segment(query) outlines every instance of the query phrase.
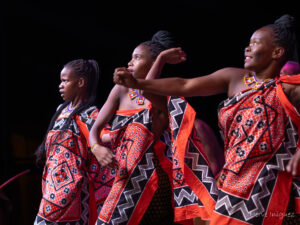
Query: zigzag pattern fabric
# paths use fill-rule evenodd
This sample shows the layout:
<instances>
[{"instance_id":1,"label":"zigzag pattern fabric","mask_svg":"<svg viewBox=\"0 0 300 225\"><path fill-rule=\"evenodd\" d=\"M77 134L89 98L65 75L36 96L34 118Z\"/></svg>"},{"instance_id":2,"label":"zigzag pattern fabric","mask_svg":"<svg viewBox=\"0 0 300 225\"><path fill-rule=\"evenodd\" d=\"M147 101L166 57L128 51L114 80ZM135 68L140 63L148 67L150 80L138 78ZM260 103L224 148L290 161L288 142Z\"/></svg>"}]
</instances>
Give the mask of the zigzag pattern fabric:
<instances>
[{"instance_id":1,"label":"zigzag pattern fabric","mask_svg":"<svg viewBox=\"0 0 300 225\"><path fill-rule=\"evenodd\" d=\"M153 147L154 143L154 136L151 131L152 127L151 115L149 109L139 109L135 110L129 110L117 111L110 124L111 125L110 132L113 152L115 152L118 163L118 167L115 180L111 190L100 212L97 222L98 225L111 224L139 224L154 194L158 187L158 178L155 166L153 160L155 156Z\"/></svg>"},{"instance_id":2,"label":"zigzag pattern fabric","mask_svg":"<svg viewBox=\"0 0 300 225\"><path fill-rule=\"evenodd\" d=\"M225 145L225 157L226 161L218 179L219 194L210 225L211 224L240 224L251 224L255 225L268 224L281 224L286 216L286 212L290 198L292 185L294 185L295 191L299 190L295 179L289 174L284 171L285 166L297 149L298 135L293 125L289 119L283 106L277 94L276 83L274 80L263 85L258 90L249 89L239 93L221 103L219 109L219 125L226 138L224 141Z\"/></svg>"},{"instance_id":3,"label":"zigzag pattern fabric","mask_svg":"<svg viewBox=\"0 0 300 225\"><path fill-rule=\"evenodd\" d=\"M169 160L172 172L171 176L174 200L174 207L175 222L182 222L186 223L196 217L200 217L205 220L209 219L216 203L218 192L216 182L212 172L203 147L194 126L195 114L196 114L194 110L187 102L184 98L174 97L169 97L168 104L170 119L170 124L171 136L170 140L171 144L165 155Z\"/></svg>"}]
</instances>

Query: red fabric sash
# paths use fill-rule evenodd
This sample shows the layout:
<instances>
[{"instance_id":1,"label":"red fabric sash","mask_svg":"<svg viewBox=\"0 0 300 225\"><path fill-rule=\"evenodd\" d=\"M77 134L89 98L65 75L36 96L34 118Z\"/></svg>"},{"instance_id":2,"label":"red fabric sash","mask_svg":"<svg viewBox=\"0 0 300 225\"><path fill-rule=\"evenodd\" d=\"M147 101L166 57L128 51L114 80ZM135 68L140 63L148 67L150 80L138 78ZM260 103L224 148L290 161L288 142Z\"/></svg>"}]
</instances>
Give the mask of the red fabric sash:
<instances>
[{"instance_id":1,"label":"red fabric sash","mask_svg":"<svg viewBox=\"0 0 300 225\"><path fill-rule=\"evenodd\" d=\"M293 123L297 126L298 130L298 135L300 132L300 116L298 112L288 99L285 94L282 87L282 83L295 84L300 84L300 74L298 75L293 75L289 76L289 75L280 76L280 77L276 79L277 83L277 90L278 96L288 116L292 119ZM298 141L298 149L300 146L300 141Z\"/></svg>"},{"instance_id":2,"label":"red fabric sash","mask_svg":"<svg viewBox=\"0 0 300 225\"><path fill-rule=\"evenodd\" d=\"M200 217L205 220L209 219L214 208L217 195L217 190L214 177L210 169L206 155L200 140L196 135L196 130L194 126L195 117L196 113L192 107L188 104L184 98L173 97L169 97L168 102L170 117L170 124L172 140L172 151L172 180L175 208L174 210L175 222L181 223L190 222L192 218ZM197 200L191 198L191 196L197 196Z\"/></svg>"}]
</instances>

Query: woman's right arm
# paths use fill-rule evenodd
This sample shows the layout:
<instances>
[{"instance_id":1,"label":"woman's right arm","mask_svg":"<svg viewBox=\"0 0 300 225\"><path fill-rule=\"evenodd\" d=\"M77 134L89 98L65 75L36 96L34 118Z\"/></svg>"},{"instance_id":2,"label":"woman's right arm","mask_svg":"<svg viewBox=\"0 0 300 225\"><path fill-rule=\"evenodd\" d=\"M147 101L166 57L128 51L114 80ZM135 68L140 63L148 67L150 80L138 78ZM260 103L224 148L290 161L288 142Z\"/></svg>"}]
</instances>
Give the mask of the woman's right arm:
<instances>
[{"instance_id":1,"label":"woman's right arm","mask_svg":"<svg viewBox=\"0 0 300 225\"><path fill-rule=\"evenodd\" d=\"M231 68L225 68L217 71L211 74L205 76L201 76L194 78L189 79L179 78L151 79L152 80L137 79L133 78L131 74L124 71L119 71L115 72L114 77L115 84L116 83L127 87L140 89L157 94L171 96L182 96L186 97L195 96L206 96L218 94L223 93L227 93L231 80L235 75L241 73L241 69ZM160 53L153 65L150 72L159 72L165 63L171 63L175 62L169 59L177 59L174 55L178 54L177 62L181 62L184 58L181 53L176 53L179 49L170 49ZM147 74L151 77L156 77L156 74Z\"/></svg>"},{"instance_id":2,"label":"woman's right arm","mask_svg":"<svg viewBox=\"0 0 300 225\"><path fill-rule=\"evenodd\" d=\"M110 163L114 163L114 156L110 149L106 147L101 145L100 136L100 132L109 121L115 113L119 105L119 96L120 88L123 88L116 84L110 93L105 103L99 112L99 113L96 120L91 129L89 136L89 141L92 147L91 148L92 153L94 154L98 161L102 166L106 166L112 164Z\"/></svg>"},{"instance_id":3,"label":"woman's right arm","mask_svg":"<svg viewBox=\"0 0 300 225\"><path fill-rule=\"evenodd\" d=\"M162 95L173 96L181 96L185 97L198 96L208 96L223 93L227 93L229 86L231 77L236 73L234 68L225 68L208 75L194 78L187 79L175 77L176 78L167 78L150 80L136 79L131 76L131 74L125 73L115 74L114 79L115 83L123 85L127 87L135 88L144 90L153 93Z\"/></svg>"}]
</instances>

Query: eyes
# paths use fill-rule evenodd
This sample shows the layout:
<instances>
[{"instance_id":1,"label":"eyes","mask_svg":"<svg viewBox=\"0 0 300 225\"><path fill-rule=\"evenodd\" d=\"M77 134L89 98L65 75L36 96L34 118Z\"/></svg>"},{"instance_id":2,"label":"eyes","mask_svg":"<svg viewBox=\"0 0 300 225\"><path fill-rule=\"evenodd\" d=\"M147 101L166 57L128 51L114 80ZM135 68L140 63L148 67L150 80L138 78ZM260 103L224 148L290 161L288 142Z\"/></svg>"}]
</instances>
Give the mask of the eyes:
<instances>
[{"instance_id":1,"label":"eyes","mask_svg":"<svg viewBox=\"0 0 300 225\"><path fill-rule=\"evenodd\" d=\"M132 60L139 60L143 57L141 55L137 54L136 54L132 56Z\"/></svg>"},{"instance_id":2,"label":"eyes","mask_svg":"<svg viewBox=\"0 0 300 225\"><path fill-rule=\"evenodd\" d=\"M69 80L63 79L61 79L61 81L60 85L64 85L68 84Z\"/></svg>"},{"instance_id":3,"label":"eyes","mask_svg":"<svg viewBox=\"0 0 300 225\"><path fill-rule=\"evenodd\" d=\"M252 42L248 45L251 47L256 46L258 44L255 40L255 42Z\"/></svg>"},{"instance_id":4,"label":"eyes","mask_svg":"<svg viewBox=\"0 0 300 225\"><path fill-rule=\"evenodd\" d=\"M254 38L250 40L249 47L253 47L259 45L260 44L262 40L259 38Z\"/></svg>"}]
</instances>

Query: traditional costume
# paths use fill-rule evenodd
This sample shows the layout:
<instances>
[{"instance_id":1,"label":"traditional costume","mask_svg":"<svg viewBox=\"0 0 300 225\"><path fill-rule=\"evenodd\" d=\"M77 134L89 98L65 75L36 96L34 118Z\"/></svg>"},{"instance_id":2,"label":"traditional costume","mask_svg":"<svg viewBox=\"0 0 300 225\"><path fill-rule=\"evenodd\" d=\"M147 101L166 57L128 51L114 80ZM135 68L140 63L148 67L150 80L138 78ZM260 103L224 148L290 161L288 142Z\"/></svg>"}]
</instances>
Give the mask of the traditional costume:
<instances>
[{"instance_id":1,"label":"traditional costume","mask_svg":"<svg viewBox=\"0 0 300 225\"><path fill-rule=\"evenodd\" d=\"M117 175L110 193L107 198L101 211L97 223L98 225L107 224L174 224L174 221L180 223L191 224L194 217L201 217L205 219L209 219L217 198L217 187L212 173L204 153L203 148L194 128L195 111L192 108L184 99L173 97L169 100L171 130L163 135L162 139L154 143L154 136L152 132L151 109L124 110L118 111L110 123L112 146L119 164Z\"/></svg>"},{"instance_id":2,"label":"traditional costume","mask_svg":"<svg viewBox=\"0 0 300 225\"><path fill-rule=\"evenodd\" d=\"M295 212L287 212L289 201L293 202L296 200L296 210L299 214L299 205L300 183L298 178L293 178L291 174L285 172L285 167L297 149L298 135L299 130L294 126L300 127L300 118L298 113L286 97L282 89L281 82L296 84L300 84L300 75L291 77L283 76L274 80L269 80L261 84L254 84L255 88L251 88L240 92L222 102L219 107L219 125L224 135L225 153L225 164L218 179L219 195L210 224L216 225L227 224L251 224L255 225L266 224L281 224L288 216L295 216Z\"/></svg>"},{"instance_id":3,"label":"traditional costume","mask_svg":"<svg viewBox=\"0 0 300 225\"><path fill-rule=\"evenodd\" d=\"M89 149L88 134L98 114L96 107L90 107L84 110L77 115L72 116L71 121L66 123L70 114L67 106L57 118L53 127L48 133L45 144L46 152L46 162L43 173L42 180L42 199L38 213L34 225L44 225L48 224L55 225L91 225L95 223L98 214L96 208L100 208L109 192L114 178L115 171L107 168L101 168L96 159Z\"/></svg>"},{"instance_id":4,"label":"traditional costume","mask_svg":"<svg viewBox=\"0 0 300 225\"><path fill-rule=\"evenodd\" d=\"M116 155L116 159L118 163L118 168L114 183L99 215L97 224L151 224L159 222L173 220L171 204L171 197L167 202L168 194L167 189L159 191L162 187L158 187L160 182L168 185L168 181L161 182L160 179L163 172L159 167L155 154L155 149L163 151L163 145L159 145L155 146L152 130L151 112L148 108L141 108L130 110L121 110L117 111L110 124L110 133L112 150ZM161 211L156 211L156 215L152 214L147 216L150 220L142 219L147 209L149 210L151 199L155 199L161 202ZM153 208L158 205L152 204ZM160 196L155 197L158 192ZM167 175L164 180L168 180ZM165 209L169 207L170 211ZM164 199L159 198L164 197Z\"/></svg>"}]
</instances>

